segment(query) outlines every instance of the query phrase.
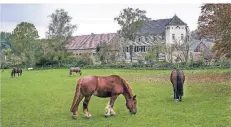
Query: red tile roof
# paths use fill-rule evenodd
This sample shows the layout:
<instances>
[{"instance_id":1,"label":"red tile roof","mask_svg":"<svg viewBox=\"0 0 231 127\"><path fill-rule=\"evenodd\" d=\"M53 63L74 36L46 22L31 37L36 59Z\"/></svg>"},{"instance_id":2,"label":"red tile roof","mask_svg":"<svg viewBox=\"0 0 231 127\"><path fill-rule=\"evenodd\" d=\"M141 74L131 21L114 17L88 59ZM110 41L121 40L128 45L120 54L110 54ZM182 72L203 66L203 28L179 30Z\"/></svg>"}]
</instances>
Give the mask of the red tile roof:
<instances>
[{"instance_id":1,"label":"red tile roof","mask_svg":"<svg viewBox=\"0 0 231 127\"><path fill-rule=\"evenodd\" d=\"M107 44L117 42L119 41L119 37L118 34L114 33L109 33L107 34L97 34L85 35L75 36L70 39L67 45L66 44L67 49L77 49L75 50L82 49L90 49L98 47L96 46L103 42L106 42Z\"/></svg>"}]
</instances>

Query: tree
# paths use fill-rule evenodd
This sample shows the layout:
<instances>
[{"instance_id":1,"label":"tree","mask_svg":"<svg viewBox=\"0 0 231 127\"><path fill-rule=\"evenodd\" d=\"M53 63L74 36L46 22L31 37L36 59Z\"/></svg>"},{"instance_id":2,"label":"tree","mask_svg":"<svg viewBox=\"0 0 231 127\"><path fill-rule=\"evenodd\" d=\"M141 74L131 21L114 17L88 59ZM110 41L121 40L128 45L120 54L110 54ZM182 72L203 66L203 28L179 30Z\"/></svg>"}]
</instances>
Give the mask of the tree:
<instances>
[{"instance_id":1,"label":"tree","mask_svg":"<svg viewBox=\"0 0 231 127\"><path fill-rule=\"evenodd\" d=\"M21 55L25 55L26 59L26 66L31 66L35 65L35 52L37 49L38 44L37 46L38 39L39 37L38 32L35 27L32 23L25 22L21 22L21 23L17 25L15 29L13 30L12 35L12 50L15 56L21 57Z\"/></svg>"},{"instance_id":2,"label":"tree","mask_svg":"<svg viewBox=\"0 0 231 127\"><path fill-rule=\"evenodd\" d=\"M167 52L166 51L166 45L162 43L158 42L153 42L150 49L149 48L148 52L146 56L146 60L152 65L155 61L157 63L159 62L160 54L161 53Z\"/></svg>"},{"instance_id":3,"label":"tree","mask_svg":"<svg viewBox=\"0 0 231 127\"><path fill-rule=\"evenodd\" d=\"M72 17L69 16L67 12L63 9L56 9L55 12L48 16L50 19L51 17L50 22L48 28L49 28L47 34L46 32L48 40L49 39L53 39L55 40L56 50L64 50L67 42L70 38L78 26L71 24Z\"/></svg>"},{"instance_id":4,"label":"tree","mask_svg":"<svg viewBox=\"0 0 231 127\"><path fill-rule=\"evenodd\" d=\"M183 63L184 63L188 62L189 50L189 41L185 39L182 41L183 42L176 40L175 40L173 45L172 46L173 50L172 48L173 54L171 54L177 58L174 60L178 60L175 62L179 62L179 61Z\"/></svg>"},{"instance_id":5,"label":"tree","mask_svg":"<svg viewBox=\"0 0 231 127\"><path fill-rule=\"evenodd\" d=\"M52 43L56 56L55 54L57 60L59 61L59 66L61 62L65 57L67 53L66 47L65 47L68 41L78 26L71 24L72 17L69 16L67 12L63 9L56 9L55 12L48 16L50 18L50 22L48 28L49 28L47 33L46 34L48 39L49 39L53 40L53 45Z\"/></svg>"},{"instance_id":6,"label":"tree","mask_svg":"<svg viewBox=\"0 0 231 127\"><path fill-rule=\"evenodd\" d=\"M0 34L1 48L2 49L12 48L11 47L11 33L7 32L1 32Z\"/></svg>"},{"instance_id":7,"label":"tree","mask_svg":"<svg viewBox=\"0 0 231 127\"><path fill-rule=\"evenodd\" d=\"M138 8L134 9L129 7L124 9L120 12L119 16L114 18L114 21L118 21L116 22L121 26L121 30L119 32L120 35L124 38L123 47L126 45L129 40L134 41L136 36L136 33L144 23L145 22L149 20L150 19L146 17L146 12L145 10L141 10ZM131 45L129 46L130 50L130 59L132 63L133 46Z\"/></svg>"},{"instance_id":8,"label":"tree","mask_svg":"<svg viewBox=\"0 0 231 127\"><path fill-rule=\"evenodd\" d=\"M216 44L214 46L213 51L216 55L218 57L225 55L226 56L230 58L231 58L231 48L230 50L231 44L231 20L231 4L205 4L201 6L201 14L198 20L198 26L199 34L200 36L205 35L212 35L214 36L216 40Z\"/></svg>"},{"instance_id":9,"label":"tree","mask_svg":"<svg viewBox=\"0 0 231 127\"><path fill-rule=\"evenodd\" d=\"M190 32L191 39L199 39L198 33L198 29L196 29Z\"/></svg>"}]
</instances>

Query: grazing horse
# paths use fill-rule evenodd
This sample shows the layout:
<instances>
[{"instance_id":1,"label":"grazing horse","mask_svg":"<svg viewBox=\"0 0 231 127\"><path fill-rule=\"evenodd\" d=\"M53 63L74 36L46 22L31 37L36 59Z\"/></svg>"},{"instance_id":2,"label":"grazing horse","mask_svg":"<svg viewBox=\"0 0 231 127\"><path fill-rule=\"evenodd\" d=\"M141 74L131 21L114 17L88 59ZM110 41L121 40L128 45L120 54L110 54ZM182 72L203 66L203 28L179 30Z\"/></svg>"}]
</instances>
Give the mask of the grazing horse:
<instances>
[{"instance_id":1,"label":"grazing horse","mask_svg":"<svg viewBox=\"0 0 231 127\"><path fill-rule=\"evenodd\" d=\"M12 70L11 75L12 79L14 75L15 78L15 73L18 73L18 77L22 75L22 69L14 67Z\"/></svg>"},{"instance_id":2,"label":"grazing horse","mask_svg":"<svg viewBox=\"0 0 231 127\"><path fill-rule=\"evenodd\" d=\"M183 71L178 69L174 69L171 73L170 78L170 80L173 85L174 95L175 102L182 101L183 91L183 85L185 80L185 76Z\"/></svg>"},{"instance_id":3,"label":"grazing horse","mask_svg":"<svg viewBox=\"0 0 231 127\"><path fill-rule=\"evenodd\" d=\"M80 74L81 76L82 73L80 68L78 67L71 67L69 71L70 76L69 74L70 77L72 74L72 72L75 72Z\"/></svg>"},{"instance_id":4,"label":"grazing horse","mask_svg":"<svg viewBox=\"0 0 231 127\"><path fill-rule=\"evenodd\" d=\"M90 76L84 77L79 79L77 85L76 84L76 89L74 97L70 111L73 113L72 117L73 119L77 119L78 112L78 108L79 104L84 97L85 97L83 104L83 112L86 117L90 119L91 115L88 110L88 104L90 100L92 95L102 98L110 98L110 99L106 107L106 111L105 116L106 117L112 116L116 114L113 109L114 103L118 96L121 94L125 97L126 101L126 106L130 112L132 114L136 114L137 111L136 106L136 95L133 95L132 90L126 81L119 76L117 75L112 75L108 76Z\"/></svg>"}]
</instances>

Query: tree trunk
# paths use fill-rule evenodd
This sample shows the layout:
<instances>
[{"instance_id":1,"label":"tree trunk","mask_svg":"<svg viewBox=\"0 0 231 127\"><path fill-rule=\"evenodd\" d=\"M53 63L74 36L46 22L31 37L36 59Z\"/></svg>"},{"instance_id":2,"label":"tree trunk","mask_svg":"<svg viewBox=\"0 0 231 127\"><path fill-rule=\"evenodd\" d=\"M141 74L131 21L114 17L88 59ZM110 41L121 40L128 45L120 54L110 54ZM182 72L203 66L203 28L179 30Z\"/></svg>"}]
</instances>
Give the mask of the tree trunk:
<instances>
[{"instance_id":1,"label":"tree trunk","mask_svg":"<svg viewBox=\"0 0 231 127\"><path fill-rule=\"evenodd\" d=\"M133 58L132 60L133 51L133 47L134 46L130 45L130 60L131 64L132 62Z\"/></svg>"}]
</instances>

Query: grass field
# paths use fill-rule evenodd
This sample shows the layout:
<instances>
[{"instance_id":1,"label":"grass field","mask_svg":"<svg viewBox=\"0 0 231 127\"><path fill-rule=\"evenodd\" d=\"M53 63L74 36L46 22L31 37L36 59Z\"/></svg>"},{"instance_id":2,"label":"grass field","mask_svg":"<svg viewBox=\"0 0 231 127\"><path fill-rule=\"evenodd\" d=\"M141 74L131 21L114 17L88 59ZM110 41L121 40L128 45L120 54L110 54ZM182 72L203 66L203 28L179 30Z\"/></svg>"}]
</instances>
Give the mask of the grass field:
<instances>
[{"instance_id":1,"label":"grass field","mask_svg":"<svg viewBox=\"0 0 231 127\"><path fill-rule=\"evenodd\" d=\"M104 75L117 74L124 78L130 85L133 91L137 96L137 115L130 115L125 105L125 98L121 95L115 103L114 109L117 115L109 118L104 118L104 109L109 99L93 97L89 104L89 109L92 115L92 119L84 119L82 111L82 102L79 108L79 115L78 120L72 120L71 116L70 107L73 99L76 82L81 76L75 74L71 77L68 77L68 69L54 69L52 70L44 70L24 71L23 76L12 79L10 77L10 70L4 70L1 74L1 123L2 127L105 127L177 127L231 127L231 92L230 75L231 73L229 69L190 70L185 70L186 80L184 87L184 91L183 102L179 103L175 103L173 100L173 90L169 80L170 70L134 70L112 69L106 69L102 70L98 69L93 70L89 69L83 70L83 75Z\"/></svg>"}]
</instances>

